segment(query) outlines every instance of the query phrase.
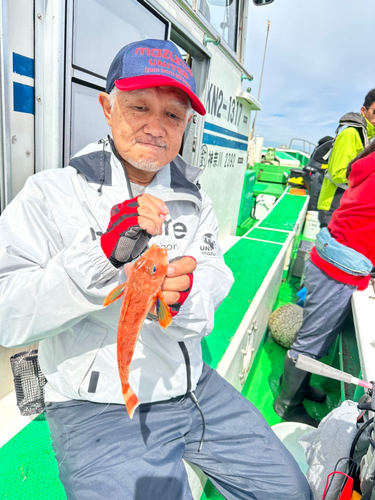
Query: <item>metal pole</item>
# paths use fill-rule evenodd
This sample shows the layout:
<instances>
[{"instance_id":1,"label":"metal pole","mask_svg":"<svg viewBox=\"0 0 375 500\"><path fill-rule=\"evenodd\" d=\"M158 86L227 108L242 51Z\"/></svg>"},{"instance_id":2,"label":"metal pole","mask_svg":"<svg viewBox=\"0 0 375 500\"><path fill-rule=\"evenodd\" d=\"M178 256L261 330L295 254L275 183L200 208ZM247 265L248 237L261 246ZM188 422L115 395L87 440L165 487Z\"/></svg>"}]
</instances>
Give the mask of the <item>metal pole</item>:
<instances>
[{"instance_id":1,"label":"metal pole","mask_svg":"<svg viewBox=\"0 0 375 500\"><path fill-rule=\"evenodd\" d=\"M267 48L268 40L270 26L270 22L268 19L267 30L265 45L261 74L259 87L257 100L259 102L261 90L263 75L264 68ZM250 133L249 140L253 139L254 135L255 125L257 116L257 112L256 110L253 122L252 129Z\"/></svg>"},{"instance_id":2,"label":"metal pole","mask_svg":"<svg viewBox=\"0 0 375 500\"><path fill-rule=\"evenodd\" d=\"M65 81L65 16L66 4L71 5L73 1L59 0L35 0L35 94L36 98L35 109L35 172L51 168L58 168L64 166L63 157L64 117L64 98L65 84L70 90L71 80ZM71 106L66 106L69 111Z\"/></svg>"},{"instance_id":3,"label":"metal pole","mask_svg":"<svg viewBox=\"0 0 375 500\"><path fill-rule=\"evenodd\" d=\"M8 24L7 1L3 0L0 5L0 213L12 199L12 182L11 159L10 128L10 102L9 79L9 62L8 39Z\"/></svg>"}]
</instances>

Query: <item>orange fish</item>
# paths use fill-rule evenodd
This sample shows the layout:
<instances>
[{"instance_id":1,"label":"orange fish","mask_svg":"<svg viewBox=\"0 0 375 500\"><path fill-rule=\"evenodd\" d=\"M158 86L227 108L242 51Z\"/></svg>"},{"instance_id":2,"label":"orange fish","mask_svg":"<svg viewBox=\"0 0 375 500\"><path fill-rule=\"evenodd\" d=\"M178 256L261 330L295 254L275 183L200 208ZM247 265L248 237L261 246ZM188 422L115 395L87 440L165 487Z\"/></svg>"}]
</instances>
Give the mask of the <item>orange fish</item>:
<instances>
[{"instance_id":1,"label":"orange fish","mask_svg":"<svg viewBox=\"0 0 375 500\"><path fill-rule=\"evenodd\" d=\"M171 311L162 296L161 287L167 273L168 261L167 250L153 244L135 263L127 282L116 287L106 298L103 305L106 306L123 296L119 319L117 339L117 352L118 366L123 396L129 416L132 418L135 410L139 404L138 398L130 386L129 381L130 366L134 351L141 327L151 307L156 303L159 323L164 329L172 323Z\"/></svg>"}]
</instances>

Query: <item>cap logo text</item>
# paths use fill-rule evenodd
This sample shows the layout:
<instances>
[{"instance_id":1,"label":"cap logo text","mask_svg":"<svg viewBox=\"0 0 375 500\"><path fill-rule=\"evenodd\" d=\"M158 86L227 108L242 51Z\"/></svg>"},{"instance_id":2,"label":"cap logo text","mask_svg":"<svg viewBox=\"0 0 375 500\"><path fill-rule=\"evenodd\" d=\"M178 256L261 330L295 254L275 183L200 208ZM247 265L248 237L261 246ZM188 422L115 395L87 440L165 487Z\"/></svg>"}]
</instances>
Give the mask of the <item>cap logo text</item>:
<instances>
[{"instance_id":1,"label":"cap logo text","mask_svg":"<svg viewBox=\"0 0 375 500\"><path fill-rule=\"evenodd\" d=\"M135 55L145 56L144 55L151 56L155 58L160 58L167 59L179 66L183 68L190 76L194 76L189 66L180 58L171 51L167 49L152 49L139 47L135 49ZM150 64L152 64L151 59L150 60ZM185 77L188 78L188 76Z\"/></svg>"}]
</instances>

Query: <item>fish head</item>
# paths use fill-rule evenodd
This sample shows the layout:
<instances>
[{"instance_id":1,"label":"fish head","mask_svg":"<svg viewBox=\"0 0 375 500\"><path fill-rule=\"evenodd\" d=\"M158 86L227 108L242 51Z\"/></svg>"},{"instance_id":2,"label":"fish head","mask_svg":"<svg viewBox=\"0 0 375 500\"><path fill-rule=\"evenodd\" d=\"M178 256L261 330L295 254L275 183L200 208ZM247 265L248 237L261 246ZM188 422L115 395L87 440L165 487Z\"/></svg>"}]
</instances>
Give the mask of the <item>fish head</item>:
<instances>
[{"instance_id":1,"label":"fish head","mask_svg":"<svg viewBox=\"0 0 375 500\"><path fill-rule=\"evenodd\" d=\"M147 281L151 281L160 286L164 279L167 273L168 263L168 256L166 248L161 248L154 244L134 263L134 268L135 272L141 273Z\"/></svg>"}]
</instances>

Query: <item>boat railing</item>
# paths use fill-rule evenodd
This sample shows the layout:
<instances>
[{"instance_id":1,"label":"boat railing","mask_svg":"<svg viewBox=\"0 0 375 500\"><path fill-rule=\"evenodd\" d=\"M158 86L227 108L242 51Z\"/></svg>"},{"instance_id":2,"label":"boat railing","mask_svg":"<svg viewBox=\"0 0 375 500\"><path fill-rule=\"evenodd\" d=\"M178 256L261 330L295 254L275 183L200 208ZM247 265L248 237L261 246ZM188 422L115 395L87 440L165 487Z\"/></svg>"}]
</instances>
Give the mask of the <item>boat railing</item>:
<instances>
[{"instance_id":1,"label":"boat railing","mask_svg":"<svg viewBox=\"0 0 375 500\"><path fill-rule=\"evenodd\" d=\"M292 149L292 145L293 141L301 141L303 144L303 152L308 153L310 156L312 151L317 145L316 144L304 139L298 138L292 138L289 144L289 149ZM306 145L308 145L308 152L306 149Z\"/></svg>"}]
</instances>

